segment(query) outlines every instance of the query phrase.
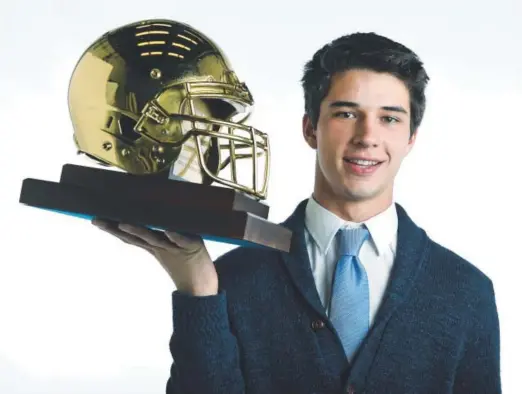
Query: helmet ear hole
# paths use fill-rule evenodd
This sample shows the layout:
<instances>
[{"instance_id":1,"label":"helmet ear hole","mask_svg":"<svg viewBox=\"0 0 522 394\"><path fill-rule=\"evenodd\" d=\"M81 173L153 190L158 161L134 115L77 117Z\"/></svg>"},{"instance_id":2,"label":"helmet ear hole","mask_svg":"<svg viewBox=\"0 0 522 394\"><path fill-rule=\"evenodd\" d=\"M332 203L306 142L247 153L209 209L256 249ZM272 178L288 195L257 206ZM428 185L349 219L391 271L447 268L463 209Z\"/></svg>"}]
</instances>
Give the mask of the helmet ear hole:
<instances>
[{"instance_id":1,"label":"helmet ear hole","mask_svg":"<svg viewBox=\"0 0 522 394\"><path fill-rule=\"evenodd\" d=\"M134 120L124 115L121 115L118 121L119 125L119 131L122 139L130 143L133 143L142 136L133 129L136 123Z\"/></svg>"}]
</instances>

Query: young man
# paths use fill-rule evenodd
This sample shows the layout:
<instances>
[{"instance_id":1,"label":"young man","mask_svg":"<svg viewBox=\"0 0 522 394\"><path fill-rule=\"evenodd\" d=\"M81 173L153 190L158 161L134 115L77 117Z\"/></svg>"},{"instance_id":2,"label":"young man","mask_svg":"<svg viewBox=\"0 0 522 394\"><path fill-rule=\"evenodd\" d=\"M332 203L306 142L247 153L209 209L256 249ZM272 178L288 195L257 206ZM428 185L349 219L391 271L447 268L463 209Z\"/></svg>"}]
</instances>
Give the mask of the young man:
<instances>
[{"instance_id":1,"label":"young man","mask_svg":"<svg viewBox=\"0 0 522 394\"><path fill-rule=\"evenodd\" d=\"M290 254L240 247L212 262L201 240L161 233L123 224L116 229L100 221L94 223L125 241L146 248L154 254L173 279L177 288L173 295L174 332L170 346L174 361L166 391L170 394L292 394L333 393L441 394L500 393L499 352L499 326L492 282L473 265L430 239L409 217L403 207L393 201L394 180L403 159L413 148L425 107L424 91L428 78L420 60L409 49L380 35L359 33L342 37L320 49L306 66L303 80L306 108L303 124L304 139L318 153L313 196L301 202L284 224L296 233Z\"/></svg>"}]
</instances>

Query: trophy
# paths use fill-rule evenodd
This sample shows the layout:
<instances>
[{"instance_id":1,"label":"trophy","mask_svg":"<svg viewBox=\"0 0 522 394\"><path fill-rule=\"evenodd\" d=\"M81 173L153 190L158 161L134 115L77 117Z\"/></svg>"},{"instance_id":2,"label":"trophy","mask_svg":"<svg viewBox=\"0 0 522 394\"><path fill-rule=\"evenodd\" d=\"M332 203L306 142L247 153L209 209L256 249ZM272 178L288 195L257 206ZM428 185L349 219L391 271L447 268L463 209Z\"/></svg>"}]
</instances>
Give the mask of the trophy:
<instances>
[{"instance_id":1,"label":"trophy","mask_svg":"<svg viewBox=\"0 0 522 394\"><path fill-rule=\"evenodd\" d=\"M200 235L205 239L233 244L266 247L286 252L290 249L292 231L268 220L269 206L262 201L266 199L270 162L270 148L268 135L246 124L253 109L254 100L246 84L240 81L222 50L210 39L189 25L172 20L156 19L127 24L106 33L89 46L76 64L69 84L68 103L74 132L73 139L78 153L88 158L95 166L64 164L59 182L27 178L23 180L19 203L38 208L89 219L97 217L114 221L142 225L155 229Z\"/></svg>"}]
</instances>

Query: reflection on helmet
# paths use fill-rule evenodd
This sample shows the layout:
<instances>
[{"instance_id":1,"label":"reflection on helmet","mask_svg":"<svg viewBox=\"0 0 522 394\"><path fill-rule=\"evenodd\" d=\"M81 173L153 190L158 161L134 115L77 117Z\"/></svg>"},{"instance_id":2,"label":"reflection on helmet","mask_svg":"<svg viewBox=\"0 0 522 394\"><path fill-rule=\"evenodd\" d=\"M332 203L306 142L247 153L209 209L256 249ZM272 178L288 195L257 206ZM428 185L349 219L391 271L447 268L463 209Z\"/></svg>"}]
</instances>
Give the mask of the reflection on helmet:
<instances>
[{"instance_id":1,"label":"reflection on helmet","mask_svg":"<svg viewBox=\"0 0 522 394\"><path fill-rule=\"evenodd\" d=\"M240 82L223 52L206 36L186 24L163 19L142 21L126 25L106 33L92 44L82 55L73 72L69 88L69 108L74 130L74 139L78 151L102 164L115 167L133 174L164 174L171 178L206 184L216 182L243 192L257 199L266 198L270 161L269 139L266 134L245 124L253 108L253 98L246 85Z\"/></svg>"}]
</instances>

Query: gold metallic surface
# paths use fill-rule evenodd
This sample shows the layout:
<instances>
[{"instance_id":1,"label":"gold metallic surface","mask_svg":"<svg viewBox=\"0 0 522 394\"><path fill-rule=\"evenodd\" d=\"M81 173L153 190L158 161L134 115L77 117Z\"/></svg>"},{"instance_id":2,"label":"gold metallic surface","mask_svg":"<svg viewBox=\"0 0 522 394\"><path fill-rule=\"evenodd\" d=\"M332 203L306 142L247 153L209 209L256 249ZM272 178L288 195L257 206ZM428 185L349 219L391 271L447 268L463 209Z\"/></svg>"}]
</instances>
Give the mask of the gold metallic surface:
<instances>
[{"instance_id":1,"label":"gold metallic surface","mask_svg":"<svg viewBox=\"0 0 522 394\"><path fill-rule=\"evenodd\" d=\"M116 167L129 173L143 175L163 172L192 181L208 184L216 182L243 192L257 199L266 199L270 162L270 148L267 134L247 125L246 121L253 110L253 98L245 83L241 83L223 52L213 41L188 25L169 20L147 20L126 25L108 32L98 39L84 52L76 65L70 81L68 98L70 114L74 130L74 140L78 151L103 164ZM238 161L251 160L252 180L241 183L238 178ZM231 174L228 178L219 173L228 166ZM258 162L261 158L263 169Z\"/></svg>"}]
</instances>

